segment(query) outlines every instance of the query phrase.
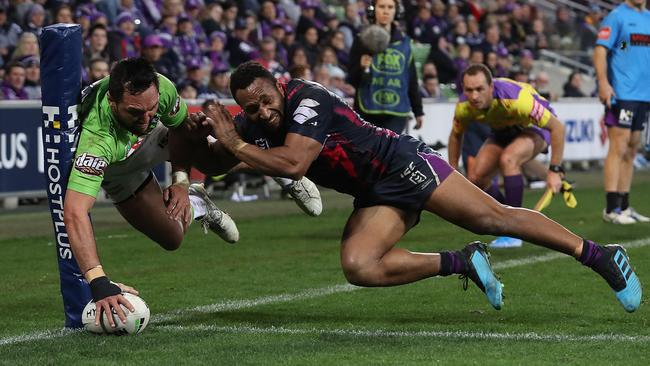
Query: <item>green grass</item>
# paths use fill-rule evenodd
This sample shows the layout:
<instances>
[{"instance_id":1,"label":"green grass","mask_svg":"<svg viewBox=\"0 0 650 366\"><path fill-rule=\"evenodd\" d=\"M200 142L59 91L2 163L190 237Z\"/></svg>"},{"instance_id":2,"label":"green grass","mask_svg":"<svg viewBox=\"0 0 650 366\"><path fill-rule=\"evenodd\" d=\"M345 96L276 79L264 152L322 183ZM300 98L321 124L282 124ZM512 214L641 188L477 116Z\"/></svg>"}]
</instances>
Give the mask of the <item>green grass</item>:
<instances>
[{"instance_id":1,"label":"green grass","mask_svg":"<svg viewBox=\"0 0 650 366\"><path fill-rule=\"evenodd\" d=\"M399 287L364 289L347 286L339 265L339 241L343 225L351 210L351 199L326 190L324 197L325 212L318 218L304 217L290 201L270 201L241 204L218 202L236 218L242 237L237 245L224 244L195 225L180 250L168 253L125 224L111 206L96 207L93 214L101 260L112 279L135 286L149 305L154 318L144 333L133 337L95 336L84 332L60 333L63 317L51 223L44 207L0 214L0 267L3 280L0 284L0 364L229 364L406 364L481 365L562 364L579 365L650 365L650 309L646 303L634 314L625 313L604 281L569 257L498 269L505 286L506 301L502 311L493 310L479 290L472 286L464 293L457 278L437 278ZM579 234L604 243L647 239L645 245L627 250L642 282L650 283L650 225L614 226L602 224L600 213L604 201L599 173L575 174L578 209L568 209L556 198L546 213ZM399 245L417 251L434 251L459 248L478 237L425 212L420 223ZM639 212L650 213L650 172L636 175L632 199ZM519 250L492 251L492 263L547 255L549 250L527 244ZM526 206L531 207L542 192L526 192ZM16 336L32 337L18 342Z\"/></svg>"}]
</instances>

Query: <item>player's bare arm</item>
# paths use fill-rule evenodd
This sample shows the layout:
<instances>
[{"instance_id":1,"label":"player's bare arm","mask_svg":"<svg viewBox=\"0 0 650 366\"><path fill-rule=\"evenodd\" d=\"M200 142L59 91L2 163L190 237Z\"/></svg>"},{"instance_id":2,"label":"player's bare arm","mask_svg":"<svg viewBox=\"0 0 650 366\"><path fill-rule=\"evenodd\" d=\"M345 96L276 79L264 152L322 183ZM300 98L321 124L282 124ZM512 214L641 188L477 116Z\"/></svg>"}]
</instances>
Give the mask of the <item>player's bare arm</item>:
<instances>
[{"instance_id":1,"label":"player's bare arm","mask_svg":"<svg viewBox=\"0 0 650 366\"><path fill-rule=\"evenodd\" d=\"M121 320L125 323L126 317L122 309L118 304L124 304L129 310L134 311L133 305L121 295L122 291L138 294L137 290L129 286L111 283L106 276L98 256L92 225L88 214L95 202L95 197L71 190L67 190L64 206L64 220L68 233L70 244L79 267L85 278L91 286L92 295L97 307L95 324L99 325L103 310L109 313L113 307ZM111 328L116 325L112 316L107 316Z\"/></svg>"},{"instance_id":2,"label":"player's bare arm","mask_svg":"<svg viewBox=\"0 0 650 366\"><path fill-rule=\"evenodd\" d=\"M598 85L599 100L610 109L611 107L611 99L615 94L613 88L609 82L608 78L607 69L608 69L607 56L608 51L607 48L601 45L597 45L594 49L593 59Z\"/></svg>"},{"instance_id":3,"label":"player's bare arm","mask_svg":"<svg viewBox=\"0 0 650 366\"><path fill-rule=\"evenodd\" d=\"M565 125L552 115L545 127L551 132L551 154L550 167L558 167L561 165L563 157L565 134ZM562 175L561 171L554 171L553 169L549 169L547 176L547 187L551 187L554 193L559 192L562 184Z\"/></svg>"},{"instance_id":4,"label":"player's bare arm","mask_svg":"<svg viewBox=\"0 0 650 366\"><path fill-rule=\"evenodd\" d=\"M462 146L463 137L463 133L458 131L454 128L452 128L448 141L448 162L454 169L458 170L458 163ZM454 121L454 126L459 122Z\"/></svg>"},{"instance_id":5,"label":"player's bare arm","mask_svg":"<svg viewBox=\"0 0 650 366\"><path fill-rule=\"evenodd\" d=\"M231 115L223 106L211 107L207 115L213 123L215 136L237 158L251 167L266 175L277 176L298 180L302 178L318 155L322 147L320 143L314 139L293 133L288 133L285 139L284 146L276 147L266 150L261 149L254 145L244 142L236 130Z\"/></svg>"}]
</instances>

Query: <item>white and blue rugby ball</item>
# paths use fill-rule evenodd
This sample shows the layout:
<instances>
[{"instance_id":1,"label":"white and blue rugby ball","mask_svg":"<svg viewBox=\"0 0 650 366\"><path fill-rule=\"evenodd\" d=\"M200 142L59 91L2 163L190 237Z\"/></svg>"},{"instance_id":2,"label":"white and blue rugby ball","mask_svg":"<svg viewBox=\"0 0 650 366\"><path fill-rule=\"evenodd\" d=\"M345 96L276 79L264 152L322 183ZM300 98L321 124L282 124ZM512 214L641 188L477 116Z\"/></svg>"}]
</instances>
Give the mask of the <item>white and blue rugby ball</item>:
<instances>
[{"instance_id":1,"label":"white and blue rugby ball","mask_svg":"<svg viewBox=\"0 0 650 366\"><path fill-rule=\"evenodd\" d=\"M138 296L128 293L121 294L135 307L135 312L130 312L124 305L120 305L126 316L126 321L124 324L118 317L114 309L111 314L117 327L113 328L109 324L106 312L103 314L99 325L95 325L96 304L91 300L85 307L82 314L82 323L85 329L92 333L101 334L114 334L118 335L133 334L137 334L143 331L146 327L150 319L150 310L146 303Z\"/></svg>"}]
</instances>

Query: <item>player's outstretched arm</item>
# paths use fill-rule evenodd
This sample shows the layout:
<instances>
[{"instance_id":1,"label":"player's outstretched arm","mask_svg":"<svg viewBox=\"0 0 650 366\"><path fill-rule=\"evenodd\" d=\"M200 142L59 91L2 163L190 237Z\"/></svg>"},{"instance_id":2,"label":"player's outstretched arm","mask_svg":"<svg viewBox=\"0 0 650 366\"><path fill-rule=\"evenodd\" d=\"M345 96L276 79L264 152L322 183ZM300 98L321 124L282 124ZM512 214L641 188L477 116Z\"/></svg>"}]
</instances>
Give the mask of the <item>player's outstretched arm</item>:
<instances>
[{"instance_id":1,"label":"player's outstretched arm","mask_svg":"<svg viewBox=\"0 0 650 366\"><path fill-rule=\"evenodd\" d=\"M119 304L124 304L129 310L134 311L134 307L121 295L122 291L130 292L137 295L137 291L131 287L111 282L104 272L99 260L92 225L88 213L94 204L95 198L91 196L71 190L67 190L64 205L64 222L68 233L70 244L79 267L84 276L90 285L92 295L97 307L95 324L99 325L103 310L110 313L112 307L116 312L119 318L125 323L126 317ZM111 328L116 325L112 316L107 316Z\"/></svg>"}]
</instances>

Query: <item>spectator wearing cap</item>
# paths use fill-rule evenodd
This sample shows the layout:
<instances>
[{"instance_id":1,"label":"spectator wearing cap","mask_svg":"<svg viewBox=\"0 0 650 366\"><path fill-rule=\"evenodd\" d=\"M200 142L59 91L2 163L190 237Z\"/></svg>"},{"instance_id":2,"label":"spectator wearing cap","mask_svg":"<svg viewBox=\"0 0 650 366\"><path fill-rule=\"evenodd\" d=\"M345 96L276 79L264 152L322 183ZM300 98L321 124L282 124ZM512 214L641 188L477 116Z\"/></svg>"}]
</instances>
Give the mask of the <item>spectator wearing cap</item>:
<instances>
[{"instance_id":1,"label":"spectator wearing cap","mask_svg":"<svg viewBox=\"0 0 650 366\"><path fill-rule=\"evenodd\" d=\"M278 62L276 58L276 41L271 37L267 35L260 43L260 48L259 57L255 60L272 73L275 78L283 82L288 82L289 78L289 74L283 65Z\"/></svg>"},{"instance_id":2,"label":"spectator wearing cap","mask_svg":"<svg viewBox=\"0 0 650 366\"><path fill-rule=\"evenodd\" d=\"M25 67L19 62L15 61L9 63L5 68L5 75L0 86L0 90L2 97L0 99L9 100L25 100L30 99L24 87L25 79Z\"/></svg>"},{"instance_id":3,"label":"spectator wearing cap","mask_svg":"<svg viewBox=\"0 0 650 366\"><path fill-rule=\"evenodd\" d=\"M0 4L0 59L1 57L0 64L2 64L8 60L10 55L18 44L18 40L22 32L21 26L9 20L7 15L7 10L4 4Z\"/></svg>"},{"instance_id":4,"label":"spectator wearing cap","mask_svg":"<svg viewBox=\"0 0 650 366\"><path fill-rule=\"evenodd\" d=\"M206 56L211 62L213 69L230 69L229 52L225 48L227 44L227 38L226 34L220 31L213 31L210 36L210 49L206 52Z\"/></svg>"},{"instance_id":5,"label":"spectator wearing cap","mask_svg":"<svg viewBox=\"0 0 650 366\"><path fill-rule=\"evenodd\" d=\"M152 34L145 37L143 42L142 57L146 59L154 65L156 71L170 79L171 81L176 82L180 81L182 73L181 67L182 63L179 56L176 53L169 45L171 45L171 37L167 43L163 38L167 34Z\"/></svg>"},{"instance_id":6,"label":"spectator wearing cap","mask_svg":"<svg viewBox=\"0 0 650 366\"><path fill-rule=\"evenodd\" d=\"M187 15L181 15L178 19L178 29L175 37L174 38L174 51L180 56L183 63L187 63L189 60L200 59L203 53L201 44L199 39L195 36L193 24Z\"/></svg>"},{"instance_id":7,"label":"spectator wearing cap","mask_svg":"<svg viewBox=\"0 0 650 366\"><path fill-rule=\"evenodd\" d=\"M141 41L140 36L135 29L135 20L133 16L130 12L121 12L115 19L115 28L108 32L108 50L110 62L118 61L127 58L136 57L140 56L141 48Z\"/></svg>"},{"instance_id":8,"label":"spectator wearing cap","mask_svg":"<svg viewBox=\"0 0 650 366\"><path fill-rule=\"evenodd\" d=\"M186 76L185 83L189 83L196 91L197 95L197 98L203 98L210 93L207 87L206 77L201 59L190 59L185 63L186 71Z\"/></svg>"},{"instance_id":9,"label":"spectator wearing cap","mask_svg":"<svg viewBox=\"0 0 650 366\"><path fill-rule=\"evenodd\" d=\"M88 33L88 35L83 45L83 67L89 68L91 60L98 59L104 59L107 63L110 61L110 57L107 45L108 45L107 30L105 26L101 24L98 24L91 27Z\"/></svg>"},{"instance_id":10,"label":"spectator wearing cap","mask_svg":"<svg viewBox=\"0 0 650 366\"><path fill-rule=\"evenodd\" d=\"M533 52L527 49L523 49L520 53L519 58L519 70L529 76L529 80L533 72L534 64L534 57Z\"/></svg>"},{"instance_id":11,"label":"spectator wearing cap","mask_svg":"<svg viewBox=\"0 0 650 366\"><path fill-rule=\"evenodd\" d=\"M512 61L511 56L506 48L500 48L497 52L497 58L496 73L492 75L496 77L506 77L510 74L512 67Z\"/></svg>"},{"instance_id":12,"label":"spectator wearing cap","mask_svg":"<svg viewBox=\"0 0 650 366\"><path fill-rule=\"evenodd\" d=\"M41 4L33 3L25 15L24 23L25 25L23 30L29 32L33 33L38 36L41 32L42 28L45 24L46 16L45 10Z\"/></svg>"},{"instance_id":13,"label":"spectator wearing cap","mask_svg":"<svg viewBox=\"0 0 650 366\"><path fill-rule=\"evenodd\" d=\"M28 99L35 100L41 100L41 91L40 68L40 62L39 57L35 56L27 56L19 61L24 65L25 69L25 77L24 88L28 95Z\"/></svg>"},{"instance_id":14,"label":"spectator wearing cap","mask_svg":"<svg viewBox=\"0 0 650 366\"><path fill-rule=\"evenodd\" d=\"M208 88L209 92L217 99L231 99L232 97L229 87L229 82L230 72L228 68L218 67L212 68L210 80L208 84Z\"/></svg>"},{"instance_id":15,"label":"spectator wearing cap","mask_svg":"<svg viewBox=\"0 0 650 366\"><path fill-rule=\"evenodd\" d=\"M227 48L230 53L230 61L231 65L238 65L256 58L259 54L257 47L249 41L249 38L251 31L248 27L246 20L243 18L237 18L235 27L234 36L228 40Z\"/></svg>"}]
</instances>

